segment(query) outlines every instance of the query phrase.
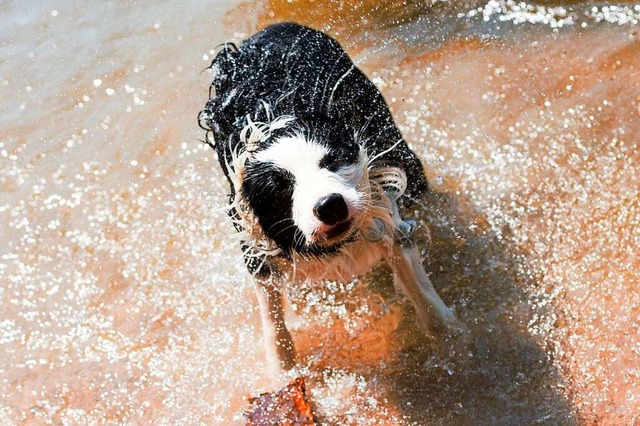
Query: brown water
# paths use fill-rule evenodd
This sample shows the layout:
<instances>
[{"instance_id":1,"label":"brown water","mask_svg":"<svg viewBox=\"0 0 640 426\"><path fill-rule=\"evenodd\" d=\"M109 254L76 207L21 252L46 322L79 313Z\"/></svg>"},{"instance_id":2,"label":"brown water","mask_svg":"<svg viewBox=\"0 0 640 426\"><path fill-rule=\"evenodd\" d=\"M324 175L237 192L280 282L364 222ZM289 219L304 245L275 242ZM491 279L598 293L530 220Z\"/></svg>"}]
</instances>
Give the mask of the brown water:
<instances>
[{"instance_id":1,"label":"brown water","mask_svg":"<svg viewBox=\"0 0 640 426\"><path fill-rule=\"evenodd\" d=\"M279 387L266 376L256 302L224 209L227 186L211 152L196 140L203 136L194 119L206 99L209 73L203 72L219 42L241 39L268 23L292 18L332 33L382 90L403 133L423 159L434 190L417 216L432 232L424 260L440 293L474 332L471 344L462 347L422 337L413 324L411 308L393 293L388 269L382 268L353 283L291 289L289 319L318 414L328 424L636 424L640 410L639 261L640 230L640 46L637 22L640 7L591 10L591 4L525 13L504 2L502 11L483 4L447 6L422 2L273 2L203 5L198 2L108 5L2 4L1 10L0 132L0 300L0 419L2 423L49 423L242 424L243 397Z\"/></svg>"}]
</instances>

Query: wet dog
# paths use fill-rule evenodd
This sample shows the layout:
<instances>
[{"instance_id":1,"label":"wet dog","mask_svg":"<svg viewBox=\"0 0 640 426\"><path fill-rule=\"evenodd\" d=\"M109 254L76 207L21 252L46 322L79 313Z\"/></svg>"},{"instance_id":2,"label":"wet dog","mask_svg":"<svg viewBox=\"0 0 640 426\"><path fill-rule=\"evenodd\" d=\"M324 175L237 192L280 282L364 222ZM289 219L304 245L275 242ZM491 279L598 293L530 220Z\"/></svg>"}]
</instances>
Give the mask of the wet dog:
<instances>
[{"instance_id":1,"label":"wet dog","mask_svg":"<svg viewBox=\"0 0 640 426\"><path fill-rule=\"evenodd\" d=\"M462 329L453 313L440 299L430 282L410 238L413 222L401 220L401 213L411 201L420 197L428 188L421 163L403 139L380 92L354 64L337 42L321 32L290 22L268 27L246 40L238 47L227 43L210 65L213 76L211 97L199 116L200 125L207 130L206 142L214 148L231 187L229 214L237 231L247 268L255 278L268 358L275 373L295 366L294 344L284 321L281 290L284 282L293 283L303 280L347 280L366 272L384 258L392 267L397 286L414 305L421 322L427 329L454 333Z\"/></svg>"}]
</instances>

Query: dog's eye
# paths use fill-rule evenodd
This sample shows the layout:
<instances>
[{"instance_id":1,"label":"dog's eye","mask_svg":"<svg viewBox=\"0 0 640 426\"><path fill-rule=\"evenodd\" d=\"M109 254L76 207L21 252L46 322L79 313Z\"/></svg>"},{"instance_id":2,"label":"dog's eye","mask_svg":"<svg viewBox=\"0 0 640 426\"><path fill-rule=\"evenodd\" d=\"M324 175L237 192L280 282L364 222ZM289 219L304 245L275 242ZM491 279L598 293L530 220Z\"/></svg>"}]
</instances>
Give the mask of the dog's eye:
<instances>
[{"instance_id":1,"label":"dog's eye","mask_svg":"<svg viewBox=\"0 0 640 426\"><path fill-rule=\"evenodd\" d=\"M294 183L294 177L288 172L269 163L258 162L248 164L246 170L246 175L242 187L244 194L250 202L255 210L265 210L264 216L271 216L276 212L285 212L290 214Z\"/></svg>"},{"instance_id":2,"label":"dog's eye","mask_svg":"<svg viewBox=\"0 0 640 426\"><path fill-rule=\"evenodd\" d=\"M354 164L358 161L358 152L353 150L346 150L334 151L332 150L321 159L319 166L328 170L334 172L342 168L347 167Z\"/></svg>"},{"instance_id":3,"label":"dog's eye","mask_svg":"<svg viewBox=\"0 0 640 426\"><path fill-rule=\"evenodd\" d=\"M293 175L285 170L267 162L256 162L247 164L245 179L242 184L242 190L263 230L271 238L281 247L286 246L286 241L293 241L296 228L292 224L292 209L293 189L295 184Z\"/></svg>"},{"instance_id":4,"label":"dog's eye","mask_svg":"<svg viewBox=\"0 0 640 426\"><path fill-rule=\"evenodd\" d=\"M246 169L246 175L244 183L245 190L249 189L253 192L274 195L274 194L281 195L292 191L293 185L293 175L285 170L268 163L259 162L249 164Z\"/></svg>"}]
</instances>

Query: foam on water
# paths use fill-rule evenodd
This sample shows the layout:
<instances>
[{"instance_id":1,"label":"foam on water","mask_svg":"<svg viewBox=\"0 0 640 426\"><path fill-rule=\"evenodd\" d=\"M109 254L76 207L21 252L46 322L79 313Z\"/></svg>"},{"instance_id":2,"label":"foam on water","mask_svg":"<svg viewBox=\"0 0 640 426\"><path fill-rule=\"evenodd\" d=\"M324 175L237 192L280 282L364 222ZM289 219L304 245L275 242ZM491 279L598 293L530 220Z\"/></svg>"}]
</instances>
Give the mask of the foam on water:
<instances>
[{"instance_id":1,"label":"foam on water","mask_svg":"<svg viewBox=\"0 0 640 426\"><path fill-rule=\"evenodd\" d=\"M383 267L353 282L290 288L288 319L319 416L328 424L563 424L582 423L631 424L640 410L640 340L635 322L640 313L639 264L640 50L637 30L638 6L557 4L543 9L516 2L474 2L454 8L438 2L385 3L362 1L345 4L277 1L209 6L194 2L61 7L55 2L0 6L5 18L0 24L4 62L0 83L0 229L4 244L0 246L0 419L5 423L82 423L241 424L245 397L283 385L266 377L257 305L225 207L228 188L195 120L206 99L210 75L204 70L222 41L239 40L272 21L293 19L325 29L338 38L382 90L404 135L423 159L434 190L414 216L431 231L430 241L422 230L425 263L440 294L475 334L467 347L423 337L407 304L394 292L389 271Z\"/></svg>"}]
</instances>

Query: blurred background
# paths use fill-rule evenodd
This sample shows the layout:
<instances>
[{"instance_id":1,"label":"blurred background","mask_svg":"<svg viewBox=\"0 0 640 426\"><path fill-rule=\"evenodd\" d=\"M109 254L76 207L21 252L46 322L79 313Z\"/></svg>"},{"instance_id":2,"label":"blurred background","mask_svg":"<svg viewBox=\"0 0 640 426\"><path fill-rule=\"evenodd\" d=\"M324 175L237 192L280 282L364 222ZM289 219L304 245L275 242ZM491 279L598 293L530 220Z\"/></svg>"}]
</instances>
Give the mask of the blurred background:
<instances>
[{"instance_id":1,"label":"blurred background","mask_svg":"<svg viewBox=\"0 0 640 426\"><path fill-rule=\"evenodd\" d=\"M280 387L266 375L257 304L231 223L224 212L229 188L195 118L208 98L209 65L221 43L239 41L271 23L292 20L332 34L383 93L406 140L421 157L433 189L418 212L426 267L441 295L473 332L472 343L463 349L421 335L410 307L395 292L386 267L351 282L290 288L287 313L316 412L325 424L377 425L500 424L635 424L640 418L639 254L640 188L640 3L472 1L355 1L271 0L255 1L57 2L0 2L0 404L1 424L242 424L246 397Z\"/></svg>"}]
</instances>

